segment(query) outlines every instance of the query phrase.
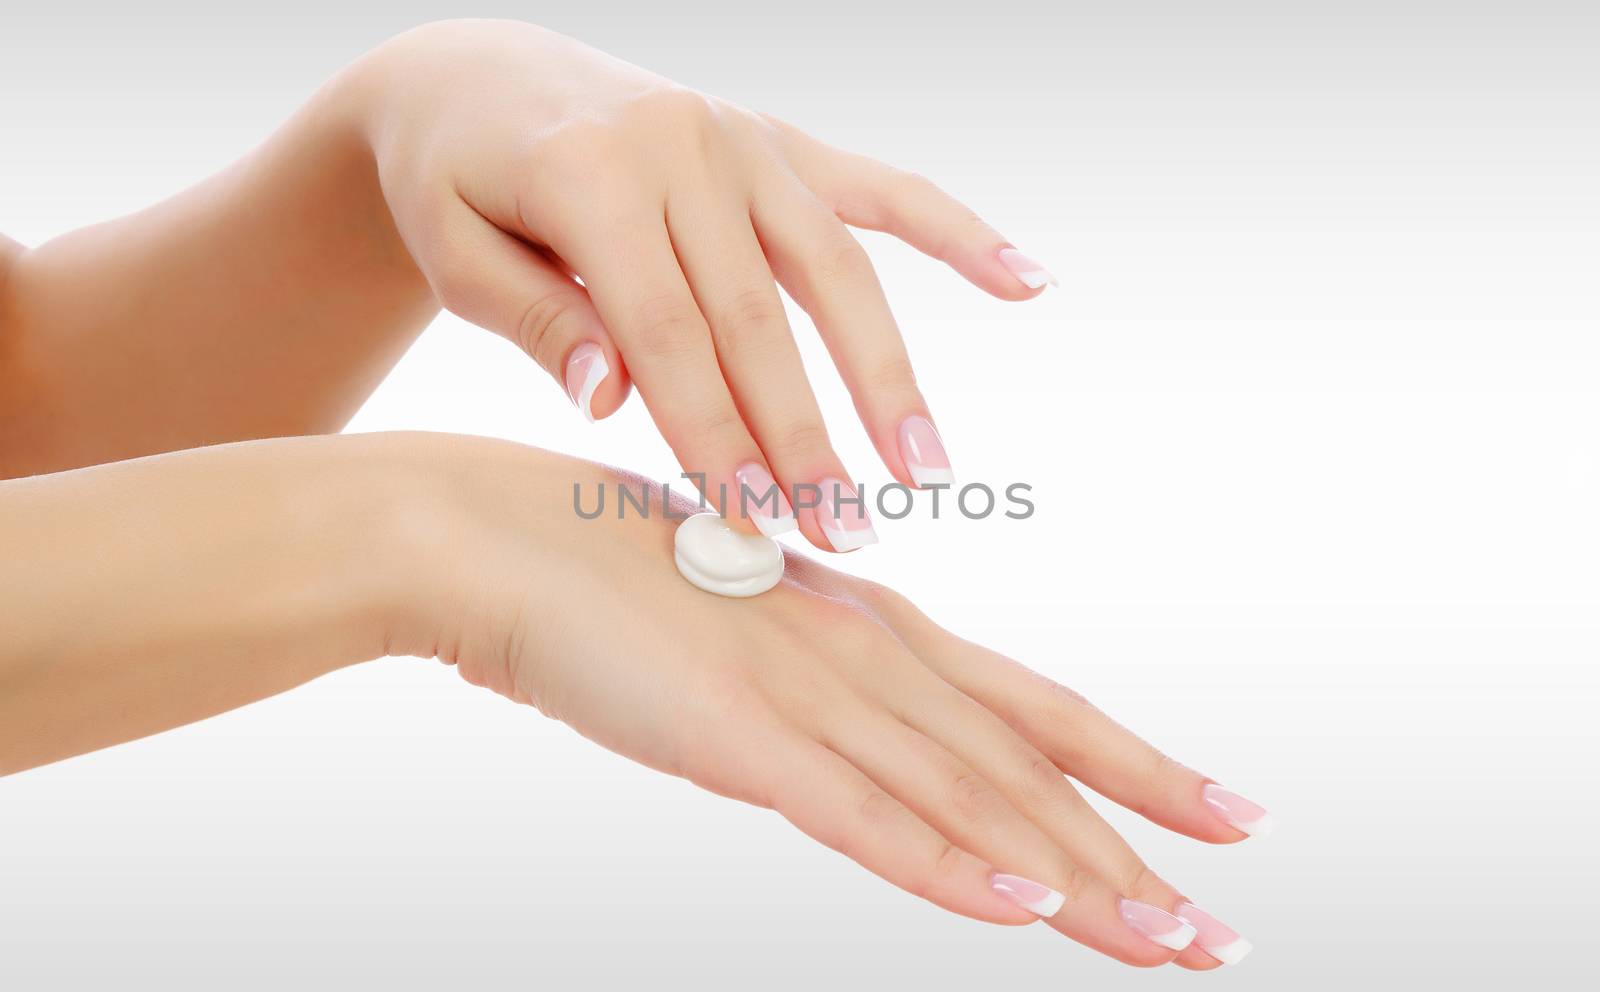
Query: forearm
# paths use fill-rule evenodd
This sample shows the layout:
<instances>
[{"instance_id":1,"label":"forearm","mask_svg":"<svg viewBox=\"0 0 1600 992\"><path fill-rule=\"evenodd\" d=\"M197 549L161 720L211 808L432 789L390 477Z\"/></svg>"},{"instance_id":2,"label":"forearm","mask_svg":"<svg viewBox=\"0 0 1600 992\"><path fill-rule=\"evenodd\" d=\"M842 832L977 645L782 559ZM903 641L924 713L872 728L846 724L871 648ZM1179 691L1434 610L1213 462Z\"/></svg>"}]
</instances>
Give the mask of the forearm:
<instances>
[{"instance_id":1,"label":"forearm","mask_svg":"<svg viewBox=\"0 0 1600 992\"><path fill-rule=\"evenodd\" d=\"M394 229L360 125L361 105L347 74L329 84L263 145L220 174L146 211L60 237L16 258L0 299L0 476L11 477L230 440L328 431L340 428L437 311L433 298Z\"/></svg>"},{"instance_id":2,"label":"forearm","mask_svg":"<svg viewBox=\"0 0 1600 992\"><path fill-rule=\"evenodd\" d=\"M414 446L402 434L278 440L221 446L0 483L0 768L4 774L197 720L284 690L342 666L378 657L413 617L402 578L416 570L405 541L403 480L427 475L408 471Z\"/></svg>"}]
</instances>

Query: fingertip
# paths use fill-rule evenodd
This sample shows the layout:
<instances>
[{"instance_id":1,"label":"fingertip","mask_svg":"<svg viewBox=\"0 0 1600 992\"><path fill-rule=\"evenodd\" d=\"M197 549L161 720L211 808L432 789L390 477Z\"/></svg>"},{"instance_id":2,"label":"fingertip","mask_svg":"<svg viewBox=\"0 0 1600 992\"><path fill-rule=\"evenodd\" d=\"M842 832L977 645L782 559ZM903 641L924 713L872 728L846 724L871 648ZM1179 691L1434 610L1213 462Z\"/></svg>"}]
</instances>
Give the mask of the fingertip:
<instances>
[{"instance_id":1,"label":"fingertip","mask_svg":"<svg viewBox=\"0 0 1600 992\"><path fill-rule=\"evenodd\" d=\"M1025 285L1009 270L991 255L976 271L968 271L961 273L972 283L992 296L1008 302L1024 302L1033 300L1044 294L1050 283L1034 286Z\"/></svg>"},{"instance_id":2,"label":"fingertip","mask_svg":"<svg viewBox=\"0 0 1600 992\"><path fill-rule=\"evenodd\" d=\"M627 377L625 371L619 368L606 378L595 391L591 398L588 412L591 420L597 422L608 418L616 413L624 406L632 391L631 382Z\"/></svg>"},{"instance_id":3,"label":"fingertip","mask_svg":"<svg viewBox=\"0 0 1600 992\"><path fill-rule=\"evenodd\" d=\"M1041 294L1046 287L1060 287L1059 280L1039 261L1013 247L1005 246L994 253L995 262L1008 274L1011 288L1026 290L1026 295L1020 298L1029 298Z\"/></svg>"},{"instance_id":4,"label":"fingertip","mask_svg":"<svg viewBox=\"0 0 1600 992\"><path fill-rule=\"evenodd\" d=\"M1228 839L1220 842L1231 843L1250 837L1265 837L1275 828L1275 819L1265 808L1235 792L1224 788L1214 782L1206 781L1200 789L1201 802L1213 823L1224 828L1224 834Z\"/></svg>"},{"instance_id":5,"label":"fingertip","mask_svg":"<svg viewBox=\"0 0 1600 992\"><path fill-rule=\"evenodd\" d=\"M893 432L898 463L889 465L897 480L915 489L926 490L937 487L952 488L956 481L950 459L938 430L927 415L917 412L904 417Z\"/></svg>"},{"instance_id":6,"label":"fingertip","mask_svg":"<svg viewBox=\"0 0 1600 992\"><path fill-rule=\"evenodd\" d=\"M1019 907L1006 905L999 905L989 909L986 915L979 918L987 922L1007 926L1025 926L1040 922L1041 917Z\"/></svg>"},{"instance_id":7,"label":"fingertip","mask_svg":"<svg viewBox=\"0 0 1600 992\"><path fill-rule=\"evenodd\" d=\"M1175 957L1172 963L1184 969L1198 972L1213 970L1222 966L1222 962L1206 953L1197 946L1191 945Z\"/></svg>"}]
</instances>

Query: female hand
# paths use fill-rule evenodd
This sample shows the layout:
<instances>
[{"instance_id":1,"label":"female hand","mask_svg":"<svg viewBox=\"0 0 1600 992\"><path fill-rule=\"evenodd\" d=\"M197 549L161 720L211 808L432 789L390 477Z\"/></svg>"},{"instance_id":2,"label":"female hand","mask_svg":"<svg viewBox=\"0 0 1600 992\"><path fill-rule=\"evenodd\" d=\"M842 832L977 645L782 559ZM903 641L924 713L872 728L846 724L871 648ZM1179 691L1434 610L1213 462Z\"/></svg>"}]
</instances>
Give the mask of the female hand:
<instances>
[{"instance_id":1,"label":"female hand","mask_svg":"<svg viewBox=\"0 0 1600 992\"><path fill-rule=\"evenodd\" d=\"M443 657L471 681L537 707L607 747L719 793L775 809L806 832L894 883L951 910L996 923L1020 924L1045 915L1054 929L1129 963L1208 967L1248 949L1235 933L1184 903L1075 792L1065 774L1169 828L1209 842L1230 843L1265 825L1265 812L1158 754L1072 693L997 655L945 633L892 592L793 557L779 586L750 600L725 600L689 586L672 565L674 521L663 519L658 494L649 519L617 517L617 486L641 484L604 468L509 443L451 436L374 434L282 439L220 445L0 483L0 593L9 623L0 650L0 776L180 725L269 696L339 667L392 654ZM584 521L573 508L575 484L592 509L596 487L606 486L612 511Z\"/></svg>"},{"instance_id":2,"label":"female hand","mask_svg":"<svg viewBox=\"0 0 1600 992\"><path fill-rule=\"evenodd\" d=\"M709 499L742 529L779 533L794 526L788 502L742 512L741 485L763 497L776 479L780 493L829 491L853 478L834 451L799 358L774 279L809 313L825 340L876 448L896 479L911 486L951 482L950 466L871 264L845 224L891 232L1001 299L1034 297L1052 277L966 208L922 178L826 146L780 122L687 89L554 33L519 22L459 21L433 24L400 36L359 63L350 77L396 228L444 307L513 340L561 383L591 420L616 411L633 381L687 473L702 474ZM803 533L821 549L845 552L875 539L866 519L823 494L821 507L799 507Z\"/></svg>"},{"instance_id":3,"label":"female hand","mask_svg":"<svg viewBox=\"0 0 1600 992\"><path fill-rule=\"evenodd\" d=\"M617 518L617 486L647 486L599 467L501 442L457 440L431 459L439 468L410 545L428 566L407 624L384 637L394 653L439 654L466 678L563 721L603 746L722 795L776 810L803 831L902 888L957 913L1000 924L1028 924L1039 914L1064 935L1130 964L1205 968L1240 957L1249 946L1156 875L1075 790L1067 775L1169 829L1212 843L1236 842L1264 823L1264 812L1162 755L1076 695L997 654L951 636L893 592L791 555L779 586L753 599L727 600L690 587L673 567L673 521L663 519L659 490L650 492L651 519ZM595 520L581 520L572 509L575 484L589 508L603 486L611 509Z\"/></svg>"}]
</instances>

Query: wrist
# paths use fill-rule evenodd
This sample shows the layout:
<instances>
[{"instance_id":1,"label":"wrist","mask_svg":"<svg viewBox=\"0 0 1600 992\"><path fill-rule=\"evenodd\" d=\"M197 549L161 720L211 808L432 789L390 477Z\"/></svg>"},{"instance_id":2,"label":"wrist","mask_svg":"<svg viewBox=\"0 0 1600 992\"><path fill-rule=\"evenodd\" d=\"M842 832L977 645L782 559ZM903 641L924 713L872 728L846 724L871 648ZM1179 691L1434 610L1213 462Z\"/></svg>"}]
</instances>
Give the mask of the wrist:
<instances>
[{"instance_id":1,"label":"wrist","mask_svg":"<svg viewBox=\"0 0 1600 992\"><path fill-rule=\"evenodd\" d=\"M318 246L318 255L332 254L323 261L370 288L370 294L395 307L426 308L438 305L397 225L383 180L381 147L374 139L384 96L367 62L377 53L369 53L333 77L304 105L294 121L272 140L291 158L313 167L301 170L298 197L308 242Z\"/></svg>"},{"instance_id":2,"label":"wrist","mask_svg":"<svg viewBox=\"0 0 1600 992\"><path fill-rule=\"evenodd\" d=\"M382 638L388 654L455 657L468 647L493 650L490 644L523 622L537 627L560 618L573 602L573 589L597 575L621 575L653 555L670 562L674 520L662 514L660 489L643 495L644 481L594 463L506 441L449 434L409 433L365 436L371 492L389 494L358 511L367 535L363 581L383 620ZM649 513L617 511L623 486L652 507ZM591 508L604 489L607 512L594 516ZM589 513L581 517L575 504L575 489Z\"/></svg>"},{"instance_id":3,"label":"wrist","mask_svg":"<svg viewBox=\"0 0 1600 992\"><path fill-rule=\"evenodd\" d=\"M327 438L338 447L335 485L325 487L320 527L334 567L344 576L342 608L350 634L366 644L368 657L410 655L431 656L458 580L461 545L459 515L448 482L449 445L444 436L418 433L383 433Z\"/></svg>"},{"instance_id":4,"label":"wrist","mask_svg":"<svg viewBox=\"0 0 1600 992\"><path fill-rule=\"evenodd\" d=\"M345 502L334 528L348 528L357 534L354 619L376 633L386 655L451 656L467 632L465 618L494 613L510 585L546 583L553 575L552 560L561 554L560 499L570 485L561 464L596 471L596 467L534 448L495 439L438 433L400 432L339 437L353 446L342 457L354 496Z\"/></svg>"}]
</instances>

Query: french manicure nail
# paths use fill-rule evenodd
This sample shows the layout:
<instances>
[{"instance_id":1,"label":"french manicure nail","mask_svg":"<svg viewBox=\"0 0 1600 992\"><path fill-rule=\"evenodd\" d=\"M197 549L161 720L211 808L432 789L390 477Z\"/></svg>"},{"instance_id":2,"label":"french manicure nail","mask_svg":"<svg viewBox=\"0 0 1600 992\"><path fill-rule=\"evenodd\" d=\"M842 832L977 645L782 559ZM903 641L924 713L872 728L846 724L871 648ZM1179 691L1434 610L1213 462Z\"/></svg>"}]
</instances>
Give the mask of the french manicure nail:
<instances>
[{"instance_id":1,"label":"french manicure nail","mask_svg":"<svg viewBox=\"0 0 1600 992\"><path fill-rule=\"evenodd\" d=\"M1029 289L1037 289L1046 285L1059 286L1058 280L1043 265L1027 255L1013 248L1004 248L999 251L998 256L1003 265L1021 282Z\"/></svg>"},{"instance_id":2,"label":"french manicure nail","mask_svg":"<svg viewBox=\"0 0 1600 992\"><path fill-rule=\"evenodd\" d=\"M603 349L595 342L585 342L574 349L567 362L565 376L566 387L570 398L591 423L595 420L592 410L592 398L598 387L610 372Z\"/></svg>"},{"instance_id":3,"label":"french manicure nail","mask_svg":"<svg viewBox=\"0 0 1600 992\"><path fill-rule=\"evenodd\" d=\"M1018 876L996 873L991 878L991 887L994 891L1027 910L1043 918L1049 918L1058 913L1065 901L1065 895L1046 886Z\"/></svg>"},{"instance_id":4,"label":"french manicure nail","mask_svg":"<svg viewBox=\"0 0 1600 992\"><path fill-rule=\"evenodd\" d=\"M1229 825L1253 837L1261 837L1269 833L1276 823L1266 809L1238 795L1215 784L1206 784L1201 792L1203 800L1212 813Z\"/></svg>"},{"instance_id":5,"label":"french manicure nail","mask_svg":"<svg viewBox=\"0 0 1600 992\"><path fill-rule=\"evenodd\" d=\"M921 489L932 485L953 485L955 480L949 460L936 429L928 418L920 415L910 415L902 421L898 433L900 452L915 485Z\"/></svg>"},{"instance_id":6,"label":"french manicure nail","mask_svg":"<svg viewBox=\"0 0 1600 992\"><path fill-rule=\"evenodd\" d=\"M818 484L820 491L820 503L817 508L817 521L835 551L844 552L877 543L878 539L866 509L866 497L854 486L832 478L824 478Z\"/></svg>"},{"instance_id":7,"label":"french manicure nail","mask_svg":"<svg viewBox=\"0 0 1600 992\"><path fill-rule=\"evenodd\" d=\"M739 500L736 506L738 513L749 517L766 537L773 538L796 529L797 523L793 509L769 471L762 465L752 462L741 466L735 472L735 478L740 487Z\"/></svg>"},{"instance_id":8,"label":"french manicure nail","mask_svg":"<svg viewBox=\"0 0 1600 992\"><path fill-rule=\"evenodd\" d=\"M1119 903L1119 911L1122 919L1132 930L1154 943L1175 951L1181 951L1193 941L1197 932L1195 927L1173 915L1148 904L1122 898Z\"/></svg>"},{"instance_id":9,"label":"french manicure nail","mask_svg":"<svg viewBox=\"0 0 1600 992\"><path fill-rule=\"evenodd\" d=\"M1197 932L1194 943L1205 953L1227 965L1237 965L1253 948L1252 943L1215 918L1186 901L1175 909L1177 917L1195 928Z\"/></svg>"}]
</instances>

